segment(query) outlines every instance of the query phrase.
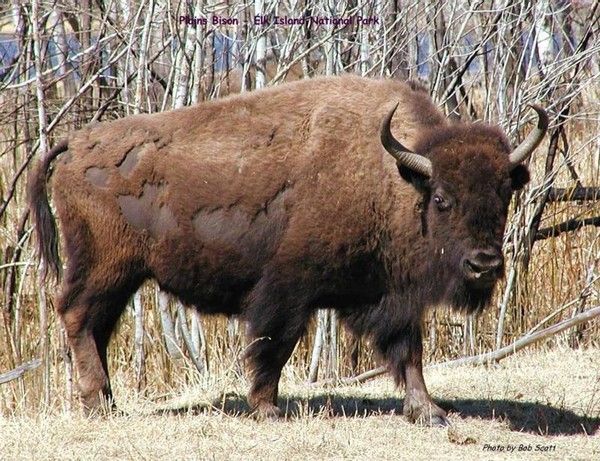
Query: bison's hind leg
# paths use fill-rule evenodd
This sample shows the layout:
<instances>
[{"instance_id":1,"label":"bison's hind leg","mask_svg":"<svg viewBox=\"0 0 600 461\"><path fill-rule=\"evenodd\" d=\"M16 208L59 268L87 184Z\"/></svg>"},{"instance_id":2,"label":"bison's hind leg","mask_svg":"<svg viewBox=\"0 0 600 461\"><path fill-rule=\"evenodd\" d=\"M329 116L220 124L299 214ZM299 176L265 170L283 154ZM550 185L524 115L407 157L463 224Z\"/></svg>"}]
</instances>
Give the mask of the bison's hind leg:
<instances>
[{"instance_id":1,"label":"bison's hind leg","mask_svg":"<svg viewBox=\"0 0 600 461\"><path fill-rule=\"evenodd\" d=\"M130 283L100 291L65 282L60 300L57 309L61 317L74 358L76 369L78 373L78 386L80 399L87 414L102 413L106 408L114 412L115 408L110 384L107 360L107 348L109 340L117 322L123 311L129 298L138 287L140 283Z\"/></svg>"}]
</instances>

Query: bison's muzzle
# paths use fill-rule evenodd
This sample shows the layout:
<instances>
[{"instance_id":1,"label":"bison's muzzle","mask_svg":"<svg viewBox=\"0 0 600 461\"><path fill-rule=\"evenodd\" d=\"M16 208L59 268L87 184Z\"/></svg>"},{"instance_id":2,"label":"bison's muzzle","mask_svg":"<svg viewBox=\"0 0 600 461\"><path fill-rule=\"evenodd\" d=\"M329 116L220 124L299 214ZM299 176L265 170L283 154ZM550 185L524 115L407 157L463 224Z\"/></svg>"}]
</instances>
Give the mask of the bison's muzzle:
<instances>
[{"instance_id":1,"label":"bison's muzzle","mask_svg":"<svg viewBox=\"0 0 600 461\"><path fill-rule=\"evenodd\" d=\"M491 286L502 276L504 264L502 253L498 250L491 248L487 249L479 249L473 250L465 255L461 262L461 269L466 280L473 286L482 288Z\"/></svg>"}]
</instances>

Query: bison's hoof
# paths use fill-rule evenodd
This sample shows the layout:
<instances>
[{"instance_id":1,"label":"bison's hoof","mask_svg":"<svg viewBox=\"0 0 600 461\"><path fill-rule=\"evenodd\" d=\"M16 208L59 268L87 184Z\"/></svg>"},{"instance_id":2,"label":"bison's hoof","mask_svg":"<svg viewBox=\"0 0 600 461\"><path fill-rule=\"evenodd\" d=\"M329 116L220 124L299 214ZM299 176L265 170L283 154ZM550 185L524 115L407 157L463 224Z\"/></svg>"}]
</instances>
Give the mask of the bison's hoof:
<instances>
[{"instance_id":1,"label":"bison's hoof","mask_svg":"<svg viewBox=\"0 0 600 461\"><path fill-rule=\"evenodd\" d=\"M450 426L450 422L445 416L437 415L431 415L428 419L421 418L416 422L419 424L430 427L443 427Z\"/></svg>"},{"instance_id":2,"label":"bison's hoof","mask_svg":"<svg viewBox=\"0 0 600 461\"><path fill-rule=\"evenodd\" d=\"M272 404L268 404L260 404L254 409L253 415L256 419L260 421L269 420L275 421L281 417L281 410L276 406Z\"/></svg>"},{"instance_id":3,"label":"bison's hoof","mask_svg":"<svg viewBox=\"0 0 600 461\"><path fill-rule=\"evenodd\" d=\"M87 404L82 405L83 414L88 418L103 418L114 415L114 410L105 405L95 406L91 406Z\"/></svg>"},{"instance_id":4,"label":"bison's hoof","mask_svg":"<svg viewBox=\"0 0 600 461\"><path fill-rule=\"evenodd\" d=\"M446 416L446 412L433 403L421 404L414 403L405 404L404 409L404 415L412 422L423 426L434 427L440 427L449 426L450 423Z\"/></svg>"},{"instance_id":5,"label":"bison's hoof","mask_svg":"<svg viewBox=\"0 0 600 461\"><path fill-rule=\"evenodd\" d=\"M86 395L81 393L80 400L84 414L88 417L92 417L123 416L126 414L117 407L111 394L108 395L100 393L90 393Z\"/></svg>"}]
</instances>

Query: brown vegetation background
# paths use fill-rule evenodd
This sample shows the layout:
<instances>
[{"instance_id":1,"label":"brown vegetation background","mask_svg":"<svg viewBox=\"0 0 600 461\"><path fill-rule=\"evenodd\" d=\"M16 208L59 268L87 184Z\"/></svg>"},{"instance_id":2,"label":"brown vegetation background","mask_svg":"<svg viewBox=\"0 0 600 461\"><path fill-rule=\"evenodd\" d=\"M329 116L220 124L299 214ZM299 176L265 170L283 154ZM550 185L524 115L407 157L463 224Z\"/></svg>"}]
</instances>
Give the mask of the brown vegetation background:
<instances>
[{"instance_id":1,"label":"brown vegetation background","mask_svg":"<svg viewBox=\"0 0 600 461\"><path fill-rule=\"evenodd\" d=\"M488 310L478 318L465 317L439 308L426 322L426 357L433 362L492 350L600 304L600 222L600 13L598 1L395 1L186 1L131 0L13 1L0 4L0 308L0 373L38 357L43 365L21 378L0 387L0 412L68 405L73 379L69 353L53 309L54 283L41 283L24 189L30 165L68 132L86 124L135 114L158 112L290 80L350 72L373 77L423 80L437 104L452 118L481 120L501 125L516 145L535 119L526 104L536 102L547 108L551 122L547 138L531 159L532 181L514 200L505 239L507 274ZM147 283L133 299L111 344L111 368L121 380L140 390L156 392L203 377L241 374L244 325L235 319L199 316ZM293 376L311 380L352 375L377 365L368 344L349 337L331 312L319 312L286 369ZM254 25L254 15L356 18L350 24ZM588 323L548 340L576 347L598 347L600 324ZM180 17L206 18L208 25L189 26ZM213 26L212 17L230 18L233 25ZM377 23L360 24L357 16L378 18Z\"/></svg>"}]
</instances>

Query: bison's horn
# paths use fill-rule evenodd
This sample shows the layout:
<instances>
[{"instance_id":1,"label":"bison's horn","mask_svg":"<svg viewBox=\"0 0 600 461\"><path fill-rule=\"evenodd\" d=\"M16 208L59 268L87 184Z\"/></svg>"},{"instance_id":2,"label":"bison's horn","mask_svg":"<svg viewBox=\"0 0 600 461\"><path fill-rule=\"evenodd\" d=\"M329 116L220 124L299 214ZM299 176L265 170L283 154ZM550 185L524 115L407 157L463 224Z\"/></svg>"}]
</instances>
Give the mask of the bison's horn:
<instances>
[{"instance_id":1,"label":"bison's horn","mask_svg":"<svg viewBox=\"0 0 600 461\"><path fill-rule=\"evenodd\" d=\"M387 115L384 119L381 125L380 136L382 145L396 160L400 164L427 177L431 177L432 173L432 165L430 160L425 157L412 152L401 144L391 133L391 120L399 104L397 104Z\"/></svg>"},{"instance_id":2,"label":"bison's horn","mask_svg":"<svg viewBox=\"0 0 600 461\"><path fill-rule=\"evenodd\" d=\"M520 145L516 147L510 155L509 160L512 164L516 165L521 163L529 157L539 144L543 138L547 130L549 122L548 115L542 107L534 104L528 105L538 113L538 120L537 127L530 132L525 140Z\"/></svg>"}]
</instances>

